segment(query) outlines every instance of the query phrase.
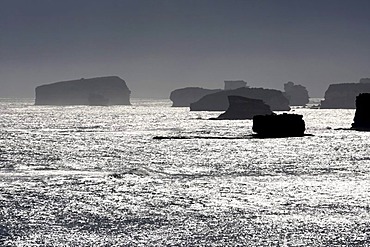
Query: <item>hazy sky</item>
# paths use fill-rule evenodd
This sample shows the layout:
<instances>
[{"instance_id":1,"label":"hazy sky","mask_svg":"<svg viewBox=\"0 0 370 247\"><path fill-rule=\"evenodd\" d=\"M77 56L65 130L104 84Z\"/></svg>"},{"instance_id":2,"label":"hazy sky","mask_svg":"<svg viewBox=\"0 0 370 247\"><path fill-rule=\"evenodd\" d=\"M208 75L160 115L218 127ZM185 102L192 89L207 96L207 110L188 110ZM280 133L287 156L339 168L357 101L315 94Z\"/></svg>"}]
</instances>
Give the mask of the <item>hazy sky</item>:
<instances>
[{"instance_id":1,"label":"hazy sky","mask_svg":"<svg viewBox=\"0 0 370 247\"><path fill-rule=\"evenodd\" d=\"M208 88L222 88L224 80L244 79L250 86L283 89L284 82L291 81L306 86L311 96L321 97L331 82L356 82L362 77L370 77L370 0L161 0L0 0L0 97L34 97L34 88L39 85L58 81L109 75L117 75L126 81L134 97L167 97L173 89L190 86L200 86Z\"/></svg>"}]
</instances>

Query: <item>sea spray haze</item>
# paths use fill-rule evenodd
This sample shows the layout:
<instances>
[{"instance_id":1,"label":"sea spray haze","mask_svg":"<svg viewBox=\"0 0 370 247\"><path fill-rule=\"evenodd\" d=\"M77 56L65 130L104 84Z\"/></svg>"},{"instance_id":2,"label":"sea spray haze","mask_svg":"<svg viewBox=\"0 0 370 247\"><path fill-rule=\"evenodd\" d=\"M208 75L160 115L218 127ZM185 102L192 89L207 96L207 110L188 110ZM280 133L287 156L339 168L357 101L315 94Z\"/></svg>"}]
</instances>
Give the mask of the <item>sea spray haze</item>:
<instances>
[{"instance_id":1,"label":"sea spray haze","mask_svg":"<svg viewBox=\"0 0 370 247\"><path fill-rule=\"evenodd\" d=\"M365 246L369 243L370 221L369 208L370 196L370 167L369 144L370 133L334 129L351 127L355 110L324 110L296 108L293 112L303 115L306 123L306 132L314 136L271 139L252 139L252 120L214 121L205 119L218 116L220 112L190 112L188 108L172 108L170 100L150 100L132 99L132 106L93 107L89 106L33 106L33 100L2 100L0 105L0 243L4 246L188 246L279 246ZM155 136L178 136L194 138L154 140ZM233 139L208 139L204 137L236 137Z\"/></svg>"}]
</instances>

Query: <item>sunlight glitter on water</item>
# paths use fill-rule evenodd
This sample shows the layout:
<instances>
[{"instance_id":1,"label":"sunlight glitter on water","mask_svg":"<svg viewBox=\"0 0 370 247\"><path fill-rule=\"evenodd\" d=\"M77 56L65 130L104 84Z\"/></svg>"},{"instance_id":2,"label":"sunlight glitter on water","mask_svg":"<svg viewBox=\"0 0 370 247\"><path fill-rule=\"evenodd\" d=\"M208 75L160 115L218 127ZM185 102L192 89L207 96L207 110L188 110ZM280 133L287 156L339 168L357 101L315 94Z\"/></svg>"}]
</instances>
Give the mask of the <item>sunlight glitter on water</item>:
<instances>
[{"instance_id":1,"label":"sunlight glitter on water","mask_svg":"<svg viewBox=\"0 0 370 247\"><path fill-rule=\"evenodd\" d=\"M0 241L12 246L35 246L56 245L132 246L195 245L222 246L228 245L271 246L282 245L295 246L364 245L369 241L370 217L369 213L370 189L368 185L370 170L369 141L370 133L345 130L350 127L353 120L354 110L293 109L295 113L304 115L308 137L275 139L251 139L252 120L228 121L212 121L207 118L218 116L219 112L190 112L188 108L171 108L169 100L146 100L134 99L131 106L97 107L78 106L72 107L43 107L33 106L31 101L12 102L2 101L0 105L2 116L0 123L0 200L1 206ZM156 136L182 136L194 139L152 140ZM204 137L226 137L238 139L204 139Z\"/></svg>"}]
</instances>

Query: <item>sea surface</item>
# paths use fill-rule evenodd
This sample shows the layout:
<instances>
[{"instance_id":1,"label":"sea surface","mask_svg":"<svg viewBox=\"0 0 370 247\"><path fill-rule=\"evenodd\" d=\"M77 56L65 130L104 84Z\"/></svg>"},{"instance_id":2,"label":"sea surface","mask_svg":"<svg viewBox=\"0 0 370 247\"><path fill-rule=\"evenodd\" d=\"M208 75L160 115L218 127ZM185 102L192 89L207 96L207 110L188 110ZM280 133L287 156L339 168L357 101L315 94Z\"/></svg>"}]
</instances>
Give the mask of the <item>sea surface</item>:
<instances>
[{"instance_id":1,"label":"sea surface","mask_svg":"<svg viewBox=\"0 0 370 247\"><path fill-rule=\"evenodd\" d=\"M0 99L0 246L370 246L370 132L349 131L356 110L334 110L295 108L290 112L304 115L307 137L264 139L252 138L252 120L207 120L221 112L190 112L188 108L172 108L170 100L132 99L132 106L34 106L34 99ZM158 140L153 137L167 137Z\"/></svg>"}]
</instances>

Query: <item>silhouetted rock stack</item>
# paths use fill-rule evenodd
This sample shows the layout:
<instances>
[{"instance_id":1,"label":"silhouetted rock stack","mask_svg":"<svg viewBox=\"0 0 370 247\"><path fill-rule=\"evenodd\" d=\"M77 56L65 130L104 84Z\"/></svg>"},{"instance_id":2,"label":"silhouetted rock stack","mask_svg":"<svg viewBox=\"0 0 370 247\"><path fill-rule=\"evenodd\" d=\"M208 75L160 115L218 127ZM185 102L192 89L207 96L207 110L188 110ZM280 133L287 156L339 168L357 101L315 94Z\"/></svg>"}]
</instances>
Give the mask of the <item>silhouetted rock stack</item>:
<instances>
[{"instance_id":1,"label":"silhouetted rock stack","mask_svg":"<svg viewBox=\"0 0 370 247\"><path fill-rule=\"evenodd\" d=\"M232 96L228 96L229 106L225 113L221 114L217 119L223 119L221 120L228 119L232 120L243 119L252 119L254 116L259 115L269 115L273 113L268 105L263 102L262 100L256 99L251 99L240 96L236 96L230 95Z\"/></svg>"},{"instance_id":2,"label":"silhouetted rock stack","mask_svg":"<svg viewBox=\"0 0 370 247\"><path fill-rule=\"evenodd\" d=\"M370 93L360 93L356 98L356 110L354 119L354 123L352 125L352 129L357 130L366 131L370 131Z\"/></svg>"},{"instance_id":3,"label":"silhouetted rock stack","mask_svg":"<svg viewBox=\"0 0 370 247\"><path fill-rule=\"evenodd\" d=\"M370 84L368 78L362 78L359 83L349 83L331 84L325 93L325 99L321 103L320 108L325 109L354 109L355 107L356 96L362 93L370 93Z\"/></svg>"},{"instance_id":4,"label":"silhouetted rock stack","mask_svg":"<svg viewBox=\"0 0 370 247\"><path fill-rule=\"evenodd\" d=\"M305 106L309 101L309 97L307 89L304 86L300 85L296 85L292 82L288 82L284 84L284 88L285 94L289 101L291 106Z\"/></svg>"},{"instance_id":5,"label":"silhouetted rock stack","mask_svg":"<svg viewBox=\"0 0 370 247\"><path fill-rule=\"evenodd\" d=\"M191 103L195 102L204 96L208 94L209 94L221 91L221 89L206 89L198 87L189 87L185 88L177 89L173 91L172 91L170 95L170 99L173 103L172 107L189 107Z\"/></svg>"},{"instance_id":6,"label":"silhouetted rock stack","mask_svg":"<svg viewBox=\"0 0 370 247\"><path fill-rule=\"evenodd\" d=\"M224 111L228 108L229 104L228 100L228 96L232 95L246 97L246 98L263 100L266 104L270 106L271 110L276 111L286 111L290 110L289 103L288 99L285 97L281 91L272 89L256 88L240 88L233 90L226 90L211 94L206 95L199 100L195 102L190 104L190 111Z\"/></svg>"},{"instance_id":7,"label":"silhouetted rock stack","mask_svg":"<svg viewBox=\"0 0 370 247\"><path fill-rule=\"evenodd\" d=\"M38 105L130 105L130 92L124 80L116 76L110 76L106 77L102 77L96 78L75 80L59 82L40 86L36 88L36 97L35 104Z\"/></svg>"},{"instance_id":8,"label":"silhouetted rock stack","mask_svg":"<svg viewBox=\"0 0 370 247\"><path fill-rule=\"evenodd\" d=\"M283 113L285 114L275 115L276 114L262 116L260 115L253 117L253 126L252 128L254 132L256 132L258 137L297 137L304 136L305 127L305 123L302 115L294 114L289 114Z\"/></svg>"}]
</instances>

